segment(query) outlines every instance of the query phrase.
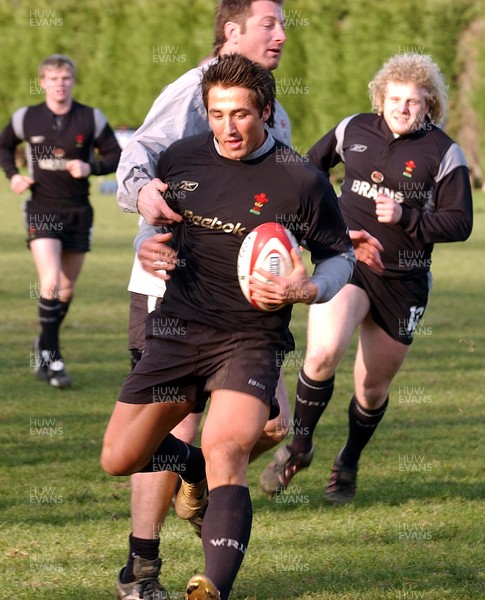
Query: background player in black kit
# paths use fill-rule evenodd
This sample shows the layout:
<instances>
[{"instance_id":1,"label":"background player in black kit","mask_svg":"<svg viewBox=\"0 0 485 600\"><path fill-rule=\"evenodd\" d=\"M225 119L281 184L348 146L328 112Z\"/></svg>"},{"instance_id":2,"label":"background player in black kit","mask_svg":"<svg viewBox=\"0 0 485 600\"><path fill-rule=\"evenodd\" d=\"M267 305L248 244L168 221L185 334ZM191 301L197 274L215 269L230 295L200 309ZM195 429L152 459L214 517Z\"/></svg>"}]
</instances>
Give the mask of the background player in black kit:
<instances>
[{"instance_id":1,"label":"background player in black kit","mask_svg":"<svg viewBox=\"0 0 485 600\"><path fill-rule=\"evenodd\" d=\"M274 396L283 354L294 346L288 327L293 302L326 302L350 279L354 263L353 250L332 188L324 176L268 133L264 123L271 123L276 85L270 71L240 55L234 54L223 57L207 69L202 81L202 92L212 132L173 143L160 157L157 174L170 188L169 197L184 219L174 227L172 250L167 245L162 266L171 274L161 308L147 318L146 351L123 386L106 431L101 458L102 467L110 474L119 475L159 469L177 470L188 483L198 483L207 475L209 502L201 531L206 561L205 575L194 576L187 585L186 599L227 598L246 551L251 528L252 508L246 477L249 454L268 420L278 409ZM288 219L298 216L316 267L312 277L308 277L300 257L294 252L294 269L288 278L268 277L269 283L253 281L254 297L265 303L284 304L280 310L272 313L259 312L246 301L238 284L236 264L238 252L246 233L262 222L278 221L283 216ZM202 435L202 451L178 440L168 432L192 410L202 389L211 393L211 402ZM261 193L268 199L259 215L251 210ZM295 161L281 162L277 158L292 152ZM153 268L151 256L147 266Z\"/></svg>"},{"instance_id":2,"label":"background player in black kit","mask_svg":"<svg viewBox=\"0 0 485 600\"><path fill-rule=\"evenodd\" d=\"M89 201L89 175L103 175L116 171L121 151L113 132L101 111L78 103L72 99L72 90L76 80L76 66L68 56L56 54L46 58L39 67L40 84L45 92L45 102L35 106L19 108L0 135L0 163L10 180L11 189L19 195L30 188L33 197L24 205L28 240L39 278L40 294L38 305L41 334L35 341L36 361L35 375L56 387L63 388L71 385L71 378L66 372L60 350L59 329L69 307L86 252L90 250L90 235L93 219L93 211ZM27 156L30 172L28 176L20 174L15 162L15 149L24 139L27 143ZM95 149L101 154L100 160L94 160L93 153Z\"/></svg>"},{"instance_id":3,"label":"background player in black kit","mask_svg":"<svg viewBox=\"0 0 485 600\"><path fill-rule=\"evenodd\" d=\"M388 60L369 85L372 103L378 114L357 114L343 120L311 148L308 156L318 168L326 172L341 161L345 161L345 178L339 204L350 231L363 228L381 242L383 269L378 275L358 262L352 280L327 304L310 307L306 358L298 380L294 418L300 432L289 445L280 448L260 478L262 489L271 494L283 491L297 472L310 464L313 455L312 434L333 393L335 371L351 340L354 331L360 326L358 346L354 369L355 390L349 406L349 430L347 442L336 458L325 494L327 501L343 504L352 501L355 495L358 463L362 451L370 439L388 407L389 388L408 352L417 326L425 310L431 283L430 265L433 243L467 240L472 228L472 199L469 175L462 151L438 126L444 118L446 107L446 86L438 67L429 56L417 54L400 54Z\"/></svg>"}]
</instances>

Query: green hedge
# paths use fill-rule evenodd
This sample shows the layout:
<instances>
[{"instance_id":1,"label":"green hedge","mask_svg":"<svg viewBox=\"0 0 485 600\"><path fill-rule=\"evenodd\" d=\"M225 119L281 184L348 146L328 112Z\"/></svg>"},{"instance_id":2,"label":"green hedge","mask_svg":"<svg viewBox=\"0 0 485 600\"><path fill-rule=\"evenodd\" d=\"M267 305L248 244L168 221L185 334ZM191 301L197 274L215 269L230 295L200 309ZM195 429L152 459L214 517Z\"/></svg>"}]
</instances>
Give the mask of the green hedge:
<instances>
[{"instance_id":1,"label":"green hedge","mask_svg":"<svg viewBox=\"0 0 485 600\"><path fill-rule=\"evenodd\" d=\"M140 124L153 100L163 87L208 54L212 41L213 2L202 0L179 0L175 2L148 0L57 0L0 0L0 52L4 59L0 64L0 122L4 124L16 107L41 101L36 71L38 63L46 54L63 51L73 57L79 65L79 81L75 96L81 101L100 106L114 126L136 126ZM367 83L387 57L400 52L415 51L431 54L440 65L450 85L451 111L449 122L450 134L457 135L453 109L460 66L457 62L457 44L461 34L474 20L485 16L484 0L340 0L287 0L285 8L288 40L280 68L275 72L280 98L292 117L294 146L302 152L345 115L368 109ZM482 76L477 77L469 94L479 122L485 132L485 50L480 38L476 58L476 68ZM485 143L483 134L480 139L482 150Z\"/></svg>"}]
</instances>

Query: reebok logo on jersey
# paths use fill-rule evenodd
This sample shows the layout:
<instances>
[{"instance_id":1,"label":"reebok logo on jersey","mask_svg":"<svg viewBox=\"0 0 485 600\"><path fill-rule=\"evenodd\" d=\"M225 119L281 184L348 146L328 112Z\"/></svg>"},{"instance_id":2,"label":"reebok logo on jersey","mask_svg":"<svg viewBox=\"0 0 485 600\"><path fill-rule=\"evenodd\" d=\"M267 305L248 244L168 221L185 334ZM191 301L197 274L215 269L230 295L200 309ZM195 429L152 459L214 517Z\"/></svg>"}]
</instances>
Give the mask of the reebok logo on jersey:
<instances>
[{"instance_id":1,"label":"reebok logo on jersey","mask_svg":"<svg viewBox=\"0 0 485 600\"><path fill-rule=\"evenodd\" d=\"M353 180L351 186L351 191L361 196L375 200L378 194L384 194L400 203L404 202L405 196L403 192L392 190L384 186L377 186L377 184L371 184L367 181Z\"/></svg>"},{"instance_id":2,"label":"reebok logo on jersey","mask_svg":"<svg viewBox=\"0 0 485 600\"><path fill-rule=\"evenodd\" d=\"M242 237L246 231L246 227L243 227L241 223L224 223L217 217L204 217L199 215L195 215L191 210L184 210L182 215L187 221L203 228L215 230L219 230Z\"/></svg>"},{"instance_id":3,"label":"reebok logo on jersey","mask_svg":"<svg viewBox=\"0 0 485 600\"><path fill-rule=\"evenodd\" d=\"M195 182L184 180L178 184L177 189L191 192L196 190L199 184L198 182Z\"/></svg>"},{"instance_id":4,"label":"reebok logo on jersey","mask_svg":"<svg viewBox=\"0 0 485 600\"><path fill-rule=\"evenodd\" d=\"M367 150L367 146L366 145L356 144L352 144L349 149L349 151L357 152L361 153L366 151Z\"/></svg>"}]
</instances>

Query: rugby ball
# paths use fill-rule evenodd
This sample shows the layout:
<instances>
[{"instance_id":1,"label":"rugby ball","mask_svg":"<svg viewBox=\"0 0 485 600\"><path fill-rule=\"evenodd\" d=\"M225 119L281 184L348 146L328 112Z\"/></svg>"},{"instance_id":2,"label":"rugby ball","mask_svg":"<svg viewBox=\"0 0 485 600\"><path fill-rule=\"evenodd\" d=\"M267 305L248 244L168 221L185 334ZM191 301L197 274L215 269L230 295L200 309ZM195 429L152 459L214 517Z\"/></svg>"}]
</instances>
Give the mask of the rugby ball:
<instances>
[{"instance_id":1,"label":"rugby ball","mask_svg":"<svg viewBox=\"0 0 485 600\"><path fill-rule=\"evenodd\" d=\"M258 268L269 272L277 276L288 276L294 268L290 253L293 247L299 254L299 245L293 234L280 223L268 222L258 226L247 235L242 244L239 251L237 265L238 280L243 294L250 304L261 311L277 311L282 305L265 304L252 299L249 289L249 280L251 276L261 277L253 272Z\"/></svg>"}]
</instances>

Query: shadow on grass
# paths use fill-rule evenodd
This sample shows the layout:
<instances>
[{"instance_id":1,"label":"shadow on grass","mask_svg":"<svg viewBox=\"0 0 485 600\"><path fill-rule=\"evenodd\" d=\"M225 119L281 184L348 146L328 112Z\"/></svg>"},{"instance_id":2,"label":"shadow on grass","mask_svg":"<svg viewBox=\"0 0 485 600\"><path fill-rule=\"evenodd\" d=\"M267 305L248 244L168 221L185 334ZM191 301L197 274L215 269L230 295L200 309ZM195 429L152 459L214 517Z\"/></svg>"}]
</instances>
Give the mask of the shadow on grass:
<instances>
[{"instance_id":1,"label":"shadow on grass","mask_svg":"<svg viewBox=\"0 0 485 600\"><path fill-rule=\"evenodd\" d=\"M424 595L442 590L442 598L467 598L467 600L483 598L480 591L480 578L472 566L461 570L461 580L456 580L450 572L437 572L436 563L430 558L428 567L430 573L434 573L434 577L429 580L414 580L411 586L402 564L398 564L395 568L379 569L374 560L368 564L342 563L340 565L330 564L326 567L316 569L312 567L309 571L290 570L286 572L269 572L260 578L251 578L250 590L241 580L240 584L243 589L243 594L238 593L237 586L234 595L234 600L245 598L249 600L287 600L300 597L325 600L331 592L333 598L357 598L364 592L369 593L372 589L381 597L385 593L388 598L420 598L429 597ZM379 584L370 583L369 574L370 564L375 571L379 571ZM272 590L285 590L285 595L275 594Z\"/></svg>"},{"instance_id":2,"label":"shadow on grass","mask_svg":"<svg viewBox=\"0 0 485 600\"><path fill-rule=\"evenodd\" d=\"M361 508L367 508L380 505L395 506L403 505L413 500L421 502L433 502L451 499L476 500L483 500L485 496L485 482L466 482L458 479L454 480L437 477L430 479L397 482L395 478L383 477L375 481L376 485L372 486L367 483L359 489L355 500L351 505L339 506L332 505L325 501L323 485L316 490L314 485L290 486L282 495L271 498L267 497L262 493L253 489L253 506L255 511L264 510L273 510L275 514L319 508L329 512L346 510L350 507Z\"/></svg>"},{"instance_id":3,"label":"shadow on grass","mask_svg":"<svg viewBox=\"0 0 485 600\"><path fill-rule=\"evenodd\" d=\"M291 568L286 571L272 568L266 564L264 572L249 572L243 568L236 582L230 600L286 600L307 597L324 600L330 594L336 598L355 598L364 591L369 592L369 564L350 562L347 566L341 558L320 567L307 570ZM428 563L429 572L434 574L426 581L413 581L411 589L419 594L404 597L426 597L422 594L443 589L443 598L479 598L479 575L470 568L457 568L460 577L443 569L437 571L436 564L430 556ZM110 586L101 583L96 587L96 576L92 576L89 585L77 586L65 581L61 584L45 583L35 589L35 600L90 600L94 597L98 600L112 600L114 583ZM379 571L379 584L371 584L371 588L382 594L387 592L390 598L397 598L399 593L405 593L411 590L407 575L400 562L393 568L381 568L373 561L373 569ZM169 587L164 581L162 572L162 584L167 587L171 600L183 600L184 596L183 591L186 580ZM18 598L29 598L21 592ZM188 567L187 578L191 575ZM106 577L98 577L105 581ZM281 590L285 590L283 596Z\"/></svg>"}]
</instances>

